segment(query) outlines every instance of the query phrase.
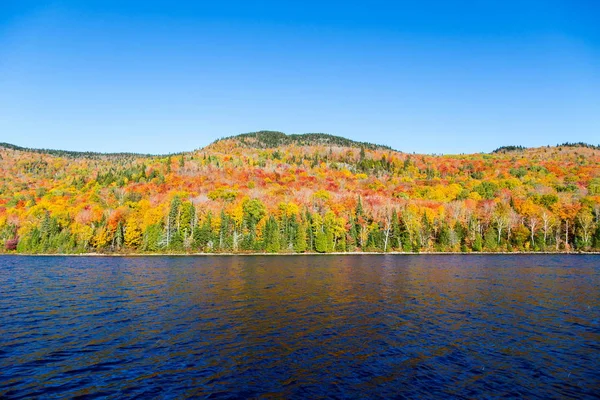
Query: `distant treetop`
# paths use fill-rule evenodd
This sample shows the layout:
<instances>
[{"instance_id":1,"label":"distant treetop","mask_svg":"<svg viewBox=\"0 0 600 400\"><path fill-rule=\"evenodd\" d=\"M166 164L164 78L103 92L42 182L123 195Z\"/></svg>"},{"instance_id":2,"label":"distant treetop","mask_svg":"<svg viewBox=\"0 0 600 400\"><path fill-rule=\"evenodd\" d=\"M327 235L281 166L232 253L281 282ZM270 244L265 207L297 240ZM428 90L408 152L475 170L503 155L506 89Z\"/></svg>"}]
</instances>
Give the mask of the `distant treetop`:
<instances>
[{"instance_id":1,"label":"distant treetop","mask_svg":"<svg viewBox=\"0 0 600 400\"><path fill-rule=\"evenodd\" d=\"M589 148L597 150L600 150L600 145L594 145L582 142L570 143L571 142L566 142L564 143L556 146L559 147L580 147Z\"/></svg>"},{"instance_id":2,"label":"distant treetop","mask_svg":"<svg viewBox=\"0 0 600 400\"><path fill-rule=\"evenodd\" d=\"M509 152L526 150L527 148L523 146L517 146L512 145L508 146L503 146L496 149L491 153L505 153Z\"/></svg>"},{"instance_id":3,"label":"distant treetop","mask_svg":"<svg viewBox=\"0 0 600 400\"><path fill-rule=\"evenodd\" d=\"M5 148L11 150L35 153L42 154L46 154L59 157L72 158L83 158L96 159L108 157L115 158L147 157L152 157L156 155L126 152L114 153L106 153L87 151L83 152L63 150L47 149L27 148L3 142L0 142L0 148Z\"/></svg>"},{"instance_id":4,"label":"distant treetop","mask_svg":"<svg viewBox=\"0 0 600 400\"><path fill-rule=\"evenodd\" d=\"M331 145L345 147L359 147L374 150L393 150L389 146L373 144L366 142L360 142L341 137L323 133L292 134L288 135L284 133L276 131L259 131L227 137L218 140L214 143L225 140L235 140L245 147L256 148L274 148L293 144L298 146L323 145Z\"/></svg>"},{"instance_id":5,"label":"distant treetop","mask_svg":"<svg viewBox=\"0 0 600 400\"><path fill-rule=\"evenodd\" d=\"M596 150L600 150L600 145L594 145L582 142L570 143L571 142L566 142L562 144L557 144L556 147L577 147L588 148ZM508 146L503 146L496 149L491 153L503 153L519 151L527 150L529 148L522 146L517 146L512 145Z\"/></svg>"}]
</instances>

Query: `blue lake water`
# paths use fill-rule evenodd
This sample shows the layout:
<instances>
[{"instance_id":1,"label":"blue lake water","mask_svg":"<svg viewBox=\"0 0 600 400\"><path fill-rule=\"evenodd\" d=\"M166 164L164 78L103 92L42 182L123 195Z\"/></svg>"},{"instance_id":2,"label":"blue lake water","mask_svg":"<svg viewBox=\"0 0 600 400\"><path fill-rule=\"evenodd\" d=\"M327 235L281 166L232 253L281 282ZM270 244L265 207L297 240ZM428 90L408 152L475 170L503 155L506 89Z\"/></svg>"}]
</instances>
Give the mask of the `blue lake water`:
<instances>
[{"instance_id":1,"label":"blue lake water","mask_svg":"<svg viewBox=\"0 0 600 400\"><path fill-rule=\"evenodd\" d=\"M456 255L380 256L340 256L131 257L0 257L0 398L203 398L496 398L600 398L600 256L586 255Z\"/></svg>"}]
</instances>

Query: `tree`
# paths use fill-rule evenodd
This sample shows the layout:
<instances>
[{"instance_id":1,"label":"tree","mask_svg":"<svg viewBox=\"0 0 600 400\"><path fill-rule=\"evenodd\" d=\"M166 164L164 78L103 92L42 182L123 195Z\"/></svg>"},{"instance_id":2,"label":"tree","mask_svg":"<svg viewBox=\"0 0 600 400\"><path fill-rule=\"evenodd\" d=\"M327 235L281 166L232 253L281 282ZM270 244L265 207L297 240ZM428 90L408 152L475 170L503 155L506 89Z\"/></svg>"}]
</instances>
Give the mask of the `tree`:
<instances>
[{"instance_id":1,"label":"tree","mask_svg":"<svg viewBox=\"0 0 600 400\"><path fill-rule=\"evenodd\" d=\"M16 238L9 239L5 241L5 249L9 251L13 251L16 250L19 243L19 239L18 237L14 237Z\"/></svg>"},{"instance_id":2,"label":"tree","mask_svg":"<svg viewBox=\"0 0 600 400\"><path fill-rule=\"evenodd\" d=\"M391 248L402 249L402 235L401 226L398 214L395 208L393 208L391 218L391 230L390 234Z\"/></svg>"},{"instance_id":3,"label":"tree","mask_svg":"<svg viewBox=\"0 0 600 400\"><path fill-rule=\"evenodd\" d=\"M142 241L142 230L140 226L140 222L139 215L135 213L131 213L126 220L124 231L124 239L125 245L129 248L133 249L137 249L141 247Z\"/></svg>"},{"instance_id":4,"label":"tree","mask_svg":"<svg viewBox=\"0 0 600 400\"><path fill-rule=\"evenodd\" d=\"M451 231L447 224L443 223L440 230L437 242L438 244L438 249L442 251L446 251L451 244Z\"/></svg>"},{"instance_id":5,"label":"tree","mask_svg":"<svg viewBox=\"0 0 600 400\"><path fill-rule=\"evenodd\" d=\"M581 233L581 247L588 250L592 243L592 234L594 227L594 220L592 215L589 209L582 209L577 216L577 220Z\"/></svg>"},{"instance_id":6,"label":"tree","mask_svg":"<svg viewBox=\"0 0 600 400\"><path fill-rule=\"evenodd\" d=\"M495 211L493 216L493 220L497 233L497 244L500 245L501 237L503 230L507 228L509 224L508 209L500 204L498 204Z\"/></svg>"},{"instance_id":7,"label":"tree","mask_svg":"<svg viewBox=\"0 0 600 400\"><path fill-rule=\"evenodd\" d=\"M180 209L181 204L181 200L179 196L175 196L172 200L170 206L169 212L167 216L167 219L165 227L166 231L165 242L166 240L166 247L171 248L171 242L173 241L173 237L178 233ZM170 166L170 160L168 164ZM178 237L175 239L179 239Z\"/></svg>"},{"instance_id":8,"label":"tree","mask_svg":"<svg viewBox=\"0 0 600 400\"><path fill-rule=\"evenodd\" d=\"M199 228L194 231L193 240L193 246L201 251L205 251L212 247L213 238L212 231L212 216L211 212L208 212Z\"/></svg>"},{"instance_id":9,"label":"tree","mask_svg":"<svg viewBox=\"0 0 600 400\"><path fill-rule=\"evenodd\" d=\"M551 229L555 222L553 214L548 210L547 209L543 209L541 214L541 218L543 223L544 239L544 246L548 245L547 244L547 239L549 230Z\"/></svg>"},{"instance_id":10,"label":"tree","mask_svg":"<svg viewBox=\"0 0 600 400\"><path fill-rule=\"evenodd\" d=\"M251 250L255 248L256 236L256 227L258 223L266 214L266 209L264 204L259 199L247 199L242 203L243 215L243 225L245 225L248 232L247 237L243 240L242 247L246 250Z\"/></svg>"},{"instance_id":11,"label":"tree","mask_svg":"<svg viewBox=\"0 0 600 400\"><path fill-rule=\"evenodd\" d=\"M328 251L327 240L327 236L323 230L320 230L316 233L315 250L320 253L324 253Z\"/></svg>"},{"instance_id":12,"label":"tree","mask_svg":"<svg viewBox=\"0 0 600 400\"><path fill-rule=\"evenodd\" d=\"M298 253L302 253L306 251L307 247L306 224L302 223L303 224L299 224L297 233L295 237L294 247L294 251Z\"/></svg>"},{"instance_id":13,"label":"tree","mask_svg":"<svg viewBox=\"0 0 600 400\"><path fill-rule=\"evenodd\" d=\"M531 246L534 247L535 245L535 232L540 220L540 207L533 202L531 198L530 198L521 205L521 213L526 216L528 222L528 226L530 231L530 238Z\"/></svg>"},{"instance_id":14,"label":"tree","mask_svg":"<svg viewBox=\"0 0 600 400\"><path fill-rule=\"evenodd\" d=\"M144 232L143 236L143 240L142 249L146 251L155 252L160 251L161 247L160 243L163 229L161 224L153 224L148 226Z\"/></svg>"},{"instance_id":15,"label":"tree","mask_svg":"<svg viewBox=\"0 0 600 400\"><path fill-rule=\"evenodd\" d=\"M565 232L565 249L568 250L570 249L569 241L569 237L570 227L572 227L575 218L581 207L580 203L570 203L563 202L559 203L556 203L555 212L564 223L565 229L564 234Z\"/></svg>"},{"instance_id":16,"label":"tree","mask_svg":"<svg viewBox=\"0 0 600 400\"><path fill-rule=\"evenodd\" d=\"M392 227L392 216L387 212L389 211L385 210L384 223L384 242L383 251L387 253L388 243Z\"/></svg>"},{"instance_id":17,"label":"tree","mask_svg":"<svg viewBox=\"0 0 600 400\"><path fill-rule=\"evenodd\" d=\"M266 252L274 253L279 252L281 248L280 243L280 237L279 226L277 222L272 215L267 221L265 228L264 247Z\"/></svg>"},{"instance_id":18,"label":"tree","mask_svg":"<svg viewBox=\"0 0 600 400\"><path fill-rule=\"evenodd\" d=\"M593 245L596 249L600 249L600 224L596 224L596 228L595 232L593 236L593 241L594 245Z\"/></svg>"},{"instance_id":19,"label":"tree","mask_svg":"<svg viewBox=\"0 0 600 400\"><path fill-rule=\"evenodd\" d=\"M121 221L119 221L114 235L113 238L113 245L117 250L121 249L124 243L124 235L123 226Z\"/></svg>"}]
</instances>

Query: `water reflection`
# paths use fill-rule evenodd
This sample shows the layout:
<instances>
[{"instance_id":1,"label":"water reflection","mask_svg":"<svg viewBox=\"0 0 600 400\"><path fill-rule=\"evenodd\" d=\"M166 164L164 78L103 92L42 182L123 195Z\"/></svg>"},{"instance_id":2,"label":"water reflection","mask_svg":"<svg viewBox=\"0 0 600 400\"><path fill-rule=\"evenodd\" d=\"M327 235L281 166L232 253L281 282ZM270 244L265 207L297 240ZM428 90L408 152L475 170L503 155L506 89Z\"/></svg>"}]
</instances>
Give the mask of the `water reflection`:
<instances>
[{"instance_id":1,"label":"water reflection","mask_svg":"<svg viewBox=\"0 0 600 400\"><path fill-rule=\"evenodd\" d=\"M241 257L200 258L164 257L132 258L28 258L0 257L0 333L3 343L0 349L0 397L17 398L94 395L117 398L203 396L241 398L253 397L352 398L377 397L458 397L477 398L501 395L516 397L594 397L599 386L600 355L600 273L596 256L347 256Z\"/></svg>"}]
</instances>

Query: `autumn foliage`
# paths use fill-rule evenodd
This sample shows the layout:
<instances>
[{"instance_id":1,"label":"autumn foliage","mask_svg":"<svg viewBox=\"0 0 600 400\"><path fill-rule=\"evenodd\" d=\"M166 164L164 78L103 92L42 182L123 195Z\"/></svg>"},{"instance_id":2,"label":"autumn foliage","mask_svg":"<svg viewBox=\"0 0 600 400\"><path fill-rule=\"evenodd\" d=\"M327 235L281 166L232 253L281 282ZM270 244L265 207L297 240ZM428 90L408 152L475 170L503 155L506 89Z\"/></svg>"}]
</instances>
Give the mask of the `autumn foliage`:
<instances>
[{"instance_id":1,"label":"autumn foliage","mask_svg":"<svg viewBox=\"0 0 600 400\"><path fill-rule=\"evenodd\" d=\"M317 252L392 251L420 252L435 251L585 251L600 250L600 150L591 146L573 145L527 149L512 146L491 154L449 155L411 155L378 146L320 134L289 137L267 132L223 139L201 150L169 156L112 155L31 150L0 144L0 251L32 253L120 252Z\"/></svg>"}]
</instances>

